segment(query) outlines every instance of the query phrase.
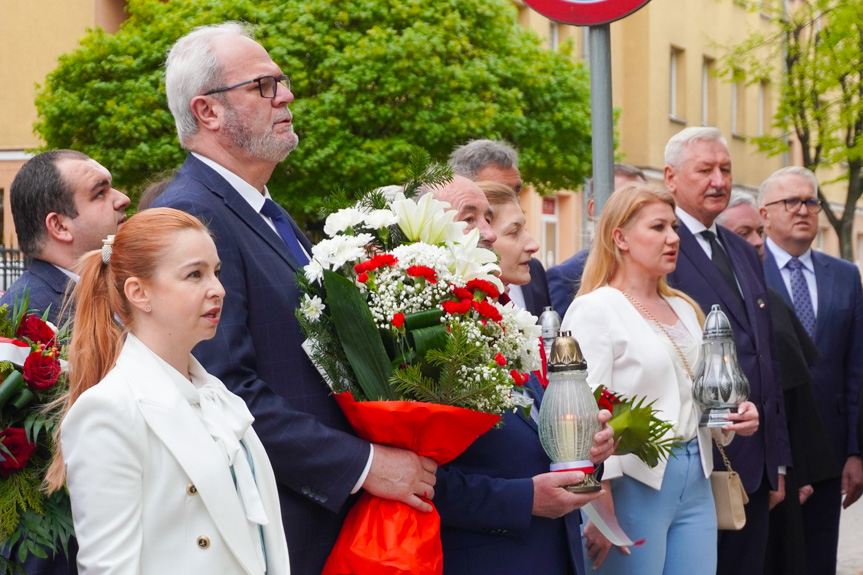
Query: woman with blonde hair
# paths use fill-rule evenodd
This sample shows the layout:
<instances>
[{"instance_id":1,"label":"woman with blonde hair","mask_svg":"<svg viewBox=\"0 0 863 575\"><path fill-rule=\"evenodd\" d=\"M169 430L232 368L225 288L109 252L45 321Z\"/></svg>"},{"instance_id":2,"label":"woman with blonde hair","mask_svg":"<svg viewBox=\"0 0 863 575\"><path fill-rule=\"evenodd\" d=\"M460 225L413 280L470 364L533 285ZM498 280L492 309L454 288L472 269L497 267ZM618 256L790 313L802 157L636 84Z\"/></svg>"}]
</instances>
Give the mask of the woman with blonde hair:
<instances>
[{"instance_id":1,"label":"woman with blonde hair","mask_svg":"<svg viewBox=\"0 0 863 575\"><path fill-rule=\"evenodd\" d=\"M669 434L677 438L670 457L652 469L634 455L613 456L605 463L602 500L616 516L623 530L634 539L647 538L644 546L611 550L611 543L589 521L584 530L587 565L602 573L627 574L715 574L717 529L714 503L709 478L713 468L711 434L707 428L698 428L700 414L691 394L692 372L700 352L703 316L697 304L688 296L668 286L665 276L676 268L679 245L673 195L647 184L633 183L614 192L603 210L579 290L562 323L562 330L570 330L578 341L588 364L588 382L606 386L610 391L653 401L661 419L675 423ZM752 435L758 428L758 412L751 402L742 403L716 437L726 444L734 433Z\"/></svg>"},{"instance_id":2,"label":"woman with blonde hair","mask_svg":"<svg viewBox=\"0 0 863 575\"><path fill-rule=\"evenodd\" d=\"M165 575L190 573L289 574L288 556L273 469L251 425L253 419L245 403L205 370L190 353L196 344L215 335L225 292L218 278L220 265L215 246L205 226L194 217L174 209L161 208L144 211L130 218L114 237L108 237L102 250L83 255L76 271L81 275L72 295L76 308L70 351L70 388L60 432L62 455L57 456L47 478L52 491L69 484L75 530L80 549L77 559L81 574L108 573Z\"/></svg>"}]
</instances>

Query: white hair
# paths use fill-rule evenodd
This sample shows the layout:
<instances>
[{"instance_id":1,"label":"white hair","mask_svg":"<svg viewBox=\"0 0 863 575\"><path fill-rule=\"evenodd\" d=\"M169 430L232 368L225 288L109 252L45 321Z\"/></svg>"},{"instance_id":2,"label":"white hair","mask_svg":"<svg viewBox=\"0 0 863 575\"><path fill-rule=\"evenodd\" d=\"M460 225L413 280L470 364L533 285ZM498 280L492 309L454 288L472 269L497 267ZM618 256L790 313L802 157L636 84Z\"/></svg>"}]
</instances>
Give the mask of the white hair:
<instances>
[{"instance_id":1,"label":"white hair","mask_svg":"<svg viewBox=\"0 0 863 575\"><path fill-rule=\"evenodd\" d=\"M175 43L169 51L166 62L165 86L169 108L174 118L178 136L182 147L188 148L190 140L198 131L198 123L190 107L190 103L193 98L219 86L223 80L221 66L217 56L214 39L229 36L252 38L251 29L241 22L226 22L222 24L198 27Z\"/></svg>"},{"instance_id":2,"label":"white hair","mask_svg":"<svg viewBox=\"0 0 863 575\"><path fill-rule=\"evenodd\" d=\"M463 176L473 180L482 169L489 165L495 165L502 169L517 168L518 160L518 155L514 148L506 142L484 139L472 140L466 144L458 147L452 152L449 158L449 164L454 174Z\"/></svg>"},{"instance_id":3,"label":"white hair","mask_svg":"<svg viewBox=\"0 0 863 575\"><path fill-rule=\"evenodd\" d=\"M805 180L811 185L813 191L817 196L818 188L818 182L814 173L810 170L801 166L789 166L777 170L761 183L759 188L758 201L759 205L764 205L765 198L780 177L791 175L799 177Z\"/></svg>"},{"instance_id":4,"label":"white hair","mask_svg":"<svg viewBox=\"0 0 863 575\"><path fill-rule=\"evenodd\" d=\"M726 215L729 210L739 205L748 205L757 211L758 207L754 198L749 193L738 190L732 190L729 202L725 209L717 216L716 221L717 224L724 225L724 222L727 216Z\"/></svg>"},{"instance_id":5,"label":"white hair","mask_svg":"<svg viewBox=\"0 0 863 575\"><path fill-rule=\"evenodd\" d=\"M680 167L682 163L682 157L683 150L695 141L718 142L722 143L728 149L727 141L720 130L714 127L689 127L682 130L670 138L665 147L664 158L665 165L670 166L676 169Z\"/></svg>"}]
</instances>

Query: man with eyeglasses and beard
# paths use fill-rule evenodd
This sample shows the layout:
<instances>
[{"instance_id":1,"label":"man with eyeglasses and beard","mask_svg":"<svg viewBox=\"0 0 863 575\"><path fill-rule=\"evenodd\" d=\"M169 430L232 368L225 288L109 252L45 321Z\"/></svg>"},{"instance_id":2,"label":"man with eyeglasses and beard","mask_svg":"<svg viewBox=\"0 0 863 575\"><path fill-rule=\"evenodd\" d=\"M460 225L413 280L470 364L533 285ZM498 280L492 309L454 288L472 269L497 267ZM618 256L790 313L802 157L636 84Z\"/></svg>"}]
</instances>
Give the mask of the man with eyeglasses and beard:
<instances>
[{"instance_id":1,"label":"man with eyeglasses and beard","mask_svg":"<svg viewBox=\"0 0 863 575\"><path fill-rule=\"evenodd\" d=\"M436 464L409 451L369 443L355 436L323 380L300 346L305 339L294 315L300 296L294 275L307 263L311 245L288 214L269 197L266 185L276 166L298 145L288 104L293 101L289 78L238 22L198 28L176 42L169 53L166 65L166 93L182 146L191 152L171 184L152 205L178 208L201 218L212 232L222 264L221 281L227 293L217 336L196 346L194 352L205 368L245 400L255 418L255 429L269 454L276 476L293 574L320 574L353 499L351 495L362 488L381 498L398 500L426 512L432 507L419 497L433 498Z\"/></svg>"},{"instance_id":2,"label":"man with eyeglasses and beard","mask_svg":"<svg viewBox=\"0 0 863 575\"><path fill-rule=\"evenodd\" d=\"M818 232L818 214L823 207L817 195L818 183L814 173L805 168L792 166L778 170L764 181L760 187L759 204L766 234L764 267L767 283L781 294L794 310L823 356L812 367L816 405L826 429L836 460L843 467L841 476L814 483L812 494L803 506L803 519L809 574L830 575L836 572L840 511L854 503L863 494L863 463L856 433L858 417L858 391L863 370L863 289L858 268L852 263L812 250L811 245Z\"/></svg>"}]
</instances>

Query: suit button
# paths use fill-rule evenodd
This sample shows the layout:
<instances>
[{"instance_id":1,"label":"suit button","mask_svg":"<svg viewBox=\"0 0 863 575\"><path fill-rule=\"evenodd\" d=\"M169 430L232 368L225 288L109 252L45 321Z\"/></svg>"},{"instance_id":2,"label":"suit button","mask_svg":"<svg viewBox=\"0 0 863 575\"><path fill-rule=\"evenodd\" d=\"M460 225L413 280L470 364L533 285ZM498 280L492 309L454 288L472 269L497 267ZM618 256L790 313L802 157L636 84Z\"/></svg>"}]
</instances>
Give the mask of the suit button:
<instances>
[{"instance_id":1,"label":"suit button","mask_svg":"<svg viewBox=\"0 0 863 575\"><path fill-rule=\"evenodd\" d=\"M210 545L210 541L208 537L204 536L199 536L196 541L198 548L203 549L208 549Z\"/></svg>"},{"instance_id":2,"label":"suit button","mask_svg":"<svg viewBox=\"0 0 863 575\"><path fill-rule=\"evenodd\" d=\"M303 486L301 490L302 493L307 496L312 496L312 490L307 486Z\"/></svg>"},{"instance_id":3,"label":"suit button","mask_svg":"<svg viewBox=\"0 0 863 575\"><path fill-rule=\"evenodd\" d=\"M194 483L189 483L186 489L186 493L189 495L193 495L197 494L198 491Z\"/></svg>"},{"instance_id":4,"label":"suit button","mask_svg":"<svg viewBox=\"0 0 863 575\"><path fill-rule=\"evenodd\" d=\"M319 498L319 502L324 503L328 500L328 496L325 494L321 493Z\"/></svg>"}]
</instances>

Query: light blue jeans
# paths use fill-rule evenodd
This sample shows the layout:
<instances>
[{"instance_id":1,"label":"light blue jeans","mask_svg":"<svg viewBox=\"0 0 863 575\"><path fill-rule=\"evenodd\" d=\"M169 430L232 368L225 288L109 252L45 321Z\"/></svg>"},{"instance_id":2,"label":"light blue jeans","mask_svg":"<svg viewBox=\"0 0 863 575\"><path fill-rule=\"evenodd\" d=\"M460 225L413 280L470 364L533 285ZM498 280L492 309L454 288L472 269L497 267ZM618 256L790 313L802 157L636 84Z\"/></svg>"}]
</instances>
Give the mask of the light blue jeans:
<instances>
[{"instance_id":1,"label":"light blue jeans","mask_svg":"<svg viewBox=\"0 0 863 575\"><path fill-rule=\"evenodd\" d=\"M584 551L586 572L620 575L715 575L717 562L717 526L714 501L709 479L703 475L697 438L686 443L675 446L669 459L659 491L625 475L610 482L616 516L621 527L632 540L646 539L643 545L629 548L631 555L626 556L613 546L599 570L592 570L593 561Z\"/></svg>"}]
</instances>

